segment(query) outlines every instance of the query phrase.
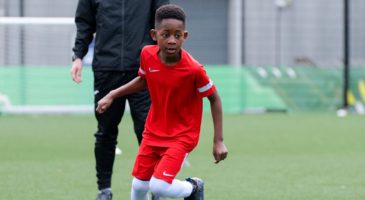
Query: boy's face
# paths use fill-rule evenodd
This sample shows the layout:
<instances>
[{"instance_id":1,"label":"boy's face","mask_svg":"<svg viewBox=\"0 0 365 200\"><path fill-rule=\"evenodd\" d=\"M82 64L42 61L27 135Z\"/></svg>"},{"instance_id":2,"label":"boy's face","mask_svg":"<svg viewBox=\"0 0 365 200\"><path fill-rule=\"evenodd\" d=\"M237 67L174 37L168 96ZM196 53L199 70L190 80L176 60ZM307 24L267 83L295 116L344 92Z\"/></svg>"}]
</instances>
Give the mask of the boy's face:
<instances>
[{"instance_id":1,"label":"boy's face","mask_svg":"<svg viewBox=\"0 0 365 200\"><path fill-rule=\"evenodd\" d=\"M179 20L175 19L163 19L160 24L156 27L156 29L151 31L151 35L152 37L157 43L160 48L160 53L159 51L160 56L166 60L166 59L170 59L179 58L182 44L187 37L188 33L185 30L185 26L183 22Z\"/></svg>"}]
</instances>

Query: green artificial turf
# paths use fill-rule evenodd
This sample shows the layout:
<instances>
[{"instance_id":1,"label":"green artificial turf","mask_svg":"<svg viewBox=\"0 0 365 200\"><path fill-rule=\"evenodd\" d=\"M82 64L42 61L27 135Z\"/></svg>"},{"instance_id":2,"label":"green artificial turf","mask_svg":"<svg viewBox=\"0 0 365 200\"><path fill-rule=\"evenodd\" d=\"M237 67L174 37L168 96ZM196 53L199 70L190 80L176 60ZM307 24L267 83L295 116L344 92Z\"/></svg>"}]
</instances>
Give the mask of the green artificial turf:
<instances>
[{"instance_id":1,"label":"green artificial turf","mask_svg":"<svg viewBox=\"0 0 365 200\"><path fill-rule=\"evenodd\" d=\"M190 167L183 167L177 178L182 179L188 176L196 176L205 180L205 200L361 200L365 199L365 117L354 115L339 119L335 114L308 113L302 114L227 115L224 118L225 142L229 150L228 159L215 165L212 154L212 142L213 130L210 115L204 115L200 144L189 156ZM0 199L9 200L37 200L41 199L64 200L90 200L96 197L96 183L93 153L95 122L93 116L66 115L62 116L20 116L2 115L0 119ZM132 178L130 174L137 151L137 142L132 129L131 120L128 113L120 126L119 146L123 151L122 155L116 157L114 168L113 185L114 199L125 200L129 199L130 185Z\"/></svg>"}]
</instances>

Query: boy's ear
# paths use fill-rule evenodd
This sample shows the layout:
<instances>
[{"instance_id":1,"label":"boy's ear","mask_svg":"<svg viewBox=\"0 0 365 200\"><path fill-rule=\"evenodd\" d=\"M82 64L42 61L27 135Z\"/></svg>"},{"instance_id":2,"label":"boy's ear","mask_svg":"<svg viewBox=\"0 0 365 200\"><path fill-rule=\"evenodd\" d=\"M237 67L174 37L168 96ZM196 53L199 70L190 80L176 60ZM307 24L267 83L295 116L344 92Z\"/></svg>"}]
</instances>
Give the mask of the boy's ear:
<instances>
[{"instance_id":1,"label":"boy's ear","mask_svg":"<svg viewBox=\"0 0 365 200\"><path fill-rule=\"evenodd\" d=\"M155 29L151 29L150 31L150 35L153 40L156 41L157 41L156 34L156 30Z\"/></svg>"},{"instance_id":2,"label":"boy's ear","mask_svg":"<svg viewBox=\"0 0 365 200\"><path fill-rule=\"evenodd\" d=\"M186 38L187 40L188 34L188 32L186 31L184 31L184 36L183 34L185 40Z\"/></svg>"}]
</instances>

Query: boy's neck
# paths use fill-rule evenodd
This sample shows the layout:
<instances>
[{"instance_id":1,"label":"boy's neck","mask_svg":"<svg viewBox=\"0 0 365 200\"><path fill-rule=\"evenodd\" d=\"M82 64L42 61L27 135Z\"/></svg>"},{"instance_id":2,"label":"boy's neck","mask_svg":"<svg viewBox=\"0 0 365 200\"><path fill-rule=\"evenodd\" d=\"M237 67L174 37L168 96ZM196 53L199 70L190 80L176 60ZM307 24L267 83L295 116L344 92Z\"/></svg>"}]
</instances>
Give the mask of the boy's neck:
<instances>
[{"instance_id":1,"label":"boy's neck","mask_svg":"<svg viewBox=\"0 0 365 200\"><path fill-rule=\"evenodd\" d=\"M181 59L181 51L176 55L178 56L175 56L171 57L173 56L168 57L165 55L164 55L160 52L159 51L158 55L162 63L166 65L174 65L178 63Z\"/></svg>"}]
</instances>

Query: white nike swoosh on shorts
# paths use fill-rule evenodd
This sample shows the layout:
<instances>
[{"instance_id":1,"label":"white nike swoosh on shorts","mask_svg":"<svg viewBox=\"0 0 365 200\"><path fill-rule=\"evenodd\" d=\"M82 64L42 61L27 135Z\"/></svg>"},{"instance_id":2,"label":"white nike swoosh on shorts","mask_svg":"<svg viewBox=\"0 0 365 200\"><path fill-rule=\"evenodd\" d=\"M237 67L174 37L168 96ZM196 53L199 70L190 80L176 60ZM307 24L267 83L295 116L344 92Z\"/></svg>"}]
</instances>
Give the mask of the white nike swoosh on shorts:
<instances>
[{"instance_id":1,"label":"white nike swoosh on shorts","mask_svg":"<svg viewBox=\"0 0 365 200\"><path fill-rule=\"evenodd\" d=\"M171 174L166 173L166 171L165 171L164 170L163 175L169 177L173 177L175 175Z\"/></svg>"}]
</instances>

